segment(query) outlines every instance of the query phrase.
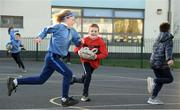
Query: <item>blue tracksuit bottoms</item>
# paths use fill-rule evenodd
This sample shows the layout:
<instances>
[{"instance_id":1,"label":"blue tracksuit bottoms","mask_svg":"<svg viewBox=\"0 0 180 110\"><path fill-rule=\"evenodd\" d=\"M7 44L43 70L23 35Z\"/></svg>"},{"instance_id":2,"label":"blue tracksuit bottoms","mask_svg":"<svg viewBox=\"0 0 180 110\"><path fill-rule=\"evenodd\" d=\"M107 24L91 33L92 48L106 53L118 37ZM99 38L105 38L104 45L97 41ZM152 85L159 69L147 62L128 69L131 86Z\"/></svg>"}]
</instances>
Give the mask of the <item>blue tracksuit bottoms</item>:
<instances>
[{"instance_id":1,"label":"blue tracksuit bottoms","mask_svg":"<svg viewBox=\"0 0 180 110\"><path fill-rule=\"evenodd\" d=\"M63 97L67 98L68 96L70 86L70 82L72 78L72 72L61 60L59 55L57 54L51 53L53 52L48 52L45 57L45 63L41 73L39 76L35 76L23 78L19 78L17 79L18 85L22 85L24 84L29 85L33 85L42 84L46 82L52 74L55 70L56 71L63 75L62 92L62 97Z\"/></svg>"}]
</instances>

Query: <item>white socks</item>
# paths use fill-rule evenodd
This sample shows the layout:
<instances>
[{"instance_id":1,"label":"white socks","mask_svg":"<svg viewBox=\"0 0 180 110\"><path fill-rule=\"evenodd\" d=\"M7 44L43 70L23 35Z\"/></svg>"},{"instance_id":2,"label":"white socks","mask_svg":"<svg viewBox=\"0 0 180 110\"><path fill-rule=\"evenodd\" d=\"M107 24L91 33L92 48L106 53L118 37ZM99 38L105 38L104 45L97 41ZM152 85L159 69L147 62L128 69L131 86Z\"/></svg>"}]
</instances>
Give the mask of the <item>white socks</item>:
<instances>
[{"instance_id":1,"label":"white socks","mask_svg":"<svg viewBox=\"0 0 180 110\"><path fill-rule=\"evenodd\" d=\"M13 81L16 87L18 84L17 79L14 79Z\"/></svg>"},{"instance_id":2,"label":"white socks","mask_svg":"<svg viewBox=\"0 0 180 110\"><path fill-rule=\"evenodd\" d=\"M64 103L67 99L63 97L62 99L61 97L61 99Z\"/></svg>"}]
</instances>

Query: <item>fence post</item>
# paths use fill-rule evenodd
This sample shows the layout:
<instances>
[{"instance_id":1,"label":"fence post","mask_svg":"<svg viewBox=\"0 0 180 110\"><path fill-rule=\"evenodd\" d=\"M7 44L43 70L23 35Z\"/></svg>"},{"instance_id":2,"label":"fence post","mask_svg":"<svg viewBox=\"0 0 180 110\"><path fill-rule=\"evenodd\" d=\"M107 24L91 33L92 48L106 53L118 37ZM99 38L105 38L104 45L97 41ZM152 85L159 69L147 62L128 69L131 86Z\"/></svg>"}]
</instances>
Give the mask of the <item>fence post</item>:
<instances>
[{"instance_id":1,"label":"fence post","mask_svg":"<svg viewBox=\"0 0 180 110\"><path fill-rule=\"evenodd\" d=\"M36 61L38 61L38 43L36 43Z\"/></svg>"},{"instance_id":2,"label":"fence post","mask_svg":"<svg viewBox=\"0 0 180 110\"><path fill-rule=\"evenodd\" d=\"M143 68L143 49L144 41L142 36L141 41L141 56L140 54L141 60L140 58L141 61L140 68Z\"/></svg>"}]
</instances>

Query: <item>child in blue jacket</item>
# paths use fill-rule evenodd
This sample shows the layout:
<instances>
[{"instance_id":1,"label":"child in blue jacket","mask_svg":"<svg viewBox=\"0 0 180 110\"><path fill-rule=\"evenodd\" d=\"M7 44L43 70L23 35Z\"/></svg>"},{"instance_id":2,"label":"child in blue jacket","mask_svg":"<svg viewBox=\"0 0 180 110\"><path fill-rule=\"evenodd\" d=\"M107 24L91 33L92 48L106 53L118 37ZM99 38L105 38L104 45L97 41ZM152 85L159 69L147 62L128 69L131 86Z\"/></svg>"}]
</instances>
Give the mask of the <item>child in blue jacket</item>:
<instances>
[{"instance_id":1,"label":"child in blue jacket","mask_svg":"<svg viewBox=\"0 0 180 110\"><path fill-rule=\"evenodd\" d=\"M21 40L20 41L21 36L20 33L15 33L19 31L18 30L14 30L13 26L12 28L11 26L8 30L8 34L10 35L10 42L11 40L10 45L12 46L9 52L10 52L10 53L12 57L18 65L21 70L22 68L22 72L26 72L26 70L21 58L20 53L23 46Z\"/></svg>"},{"instance_id":2,"label":"child in blue jacket","mask_svg":"<svg viewBox=\"0 0 180 110\"><path fill-rule=\"evenodd\" d=\"M29 77L23 78L16 78L18 79L13 78L9 78L7 83L8 89L8 95L10 96L13 91L15 90L18 85L22 85L26 84L33 85L42 84L46 82L53 73L55 71L56 71L63 75L62 92L61 105L64 106L70 106L74 105L78 103L79 102L68 95L69 93L70 83L72 79L72 75L73 75L72 71L66 66L61 59L62 58L68 54L68 50L70 46L71 41L77 46L79 46L81 43L80 37L79 36L75 29L73 27L74 22L75 24L75 19L74 15L71 11L67 10L63 10L55 16L58 23L54 25L47 27L46 27L41 31L36 39L35 38L36 43L40 43L42 39L44 39L47 35L48 34L52 34L49 44L48 49L48 51L45 57L45 63L42 71L40 75L38 76Z\"/></svg>"}]
</instances>

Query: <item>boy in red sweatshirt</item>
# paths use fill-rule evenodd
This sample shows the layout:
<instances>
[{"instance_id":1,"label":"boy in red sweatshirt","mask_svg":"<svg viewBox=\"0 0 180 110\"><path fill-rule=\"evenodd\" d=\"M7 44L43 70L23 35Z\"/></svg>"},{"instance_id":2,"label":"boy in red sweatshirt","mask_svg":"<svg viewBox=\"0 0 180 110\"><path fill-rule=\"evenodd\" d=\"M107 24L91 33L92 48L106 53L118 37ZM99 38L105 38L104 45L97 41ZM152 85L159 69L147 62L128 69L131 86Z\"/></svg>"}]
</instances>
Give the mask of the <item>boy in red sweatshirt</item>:
<instances>
[{"instance_id":1,"label":"boy in red sweatshirt","mask_svg":"<svg viewBox=\"0 0 180 110\"><path fill-rule=\"evenodd\" d=\"M80 60L82 63L84 71L84 76L83 74L81 78L78 78L74 77L72 84L75 83L83 83L84 85L83 93L81 99L81 101L90 101L90 99L88 97L88 93L91 80L91 77L94 70L98 68L100 64L100 60L106 58L108 55L108 51L106 47L106 45L102 38L99 35L99 26L96 24L91 24L89 28L89 34L82 39L83 41L83 45L82 43L81 47L76 47L74 50L75 53L78 54L78 51L82 48L87 47L94 52L95 52L95 59L93 60L91 60L80 58Z\"/></svg>"}]
</instances>

